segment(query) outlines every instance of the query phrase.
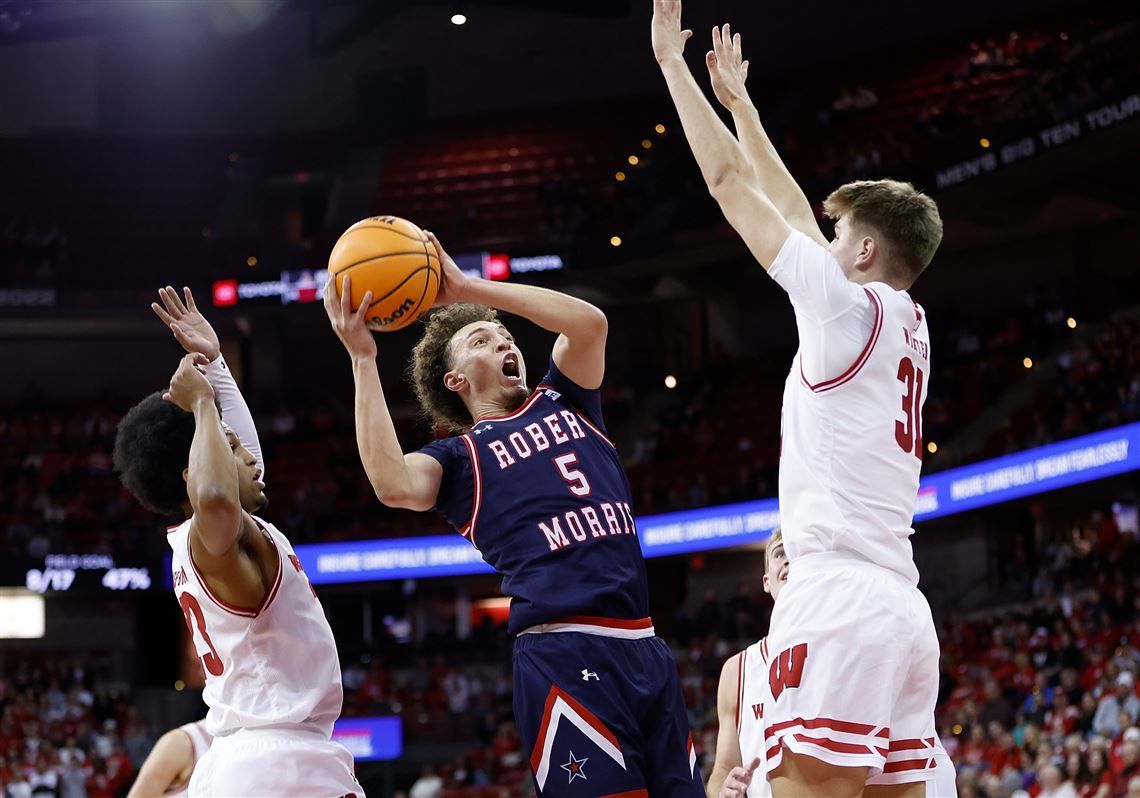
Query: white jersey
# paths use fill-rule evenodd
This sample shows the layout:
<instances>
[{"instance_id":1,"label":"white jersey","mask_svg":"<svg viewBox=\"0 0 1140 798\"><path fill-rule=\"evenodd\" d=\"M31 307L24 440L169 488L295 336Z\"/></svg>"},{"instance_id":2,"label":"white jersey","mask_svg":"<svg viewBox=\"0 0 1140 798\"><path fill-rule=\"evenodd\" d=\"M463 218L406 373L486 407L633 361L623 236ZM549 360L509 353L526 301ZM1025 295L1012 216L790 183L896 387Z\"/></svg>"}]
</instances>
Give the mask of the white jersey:
<instances>
[{"instance_id":1,"label":"white jersey","mask_svg":"<svg viewBox=\"0 0 1140 798\"><path fill-rule=\"evenodd\" d=\"M789 561L817 552L844 551L897 572L916 585L918 581L910 540L923 453L921 412L929 389L930 347L925 311L905 293L879 282L860 285L850 281L827 249L800 232L792 232L768 272L789 295L795 312L800 344L784 388L779 484L780 518Z\"/></svg>"},{"instance_id":2,"label":"white jersey","mask_svg":"<svg viewBox=\"0 0 1140 798\"><path fill-rule=\"evenodd\" d=\"M212 594L193 561L189 547L190 520L171 530L167 537L172 549L173 584L206 675L203 698L210 709L204 721L206 730L215 738L243 729L295 730L321 733L328 740L342 707L342 681L335 640L322 608L286 537L272 525L255 518L266 538L274 544L278 554L278 569L260 607L249 609L230 606Z\"/></svg>"},{"instance_id":3,"label":"white jersey","mask_svg":"<svg viewBox=\"0 0 1140 798\"><path fill-rule=\"evenodd\" d=\"M195 766L209 748L213 738L204 728L204 721L197 721L183 725L178 729L189 737L192 745L192 763L190 771L186 779L170 786L163 794L164 798L189 798L189 783Z\"/></svg>"},{"instance_id":4,"label":"white jersey","mask_svg":"<svg viewBox=\"0 0 1140 798\"><path fill-rule=\"evenodd\" d=\"M750 798L769 798L772 793L766 776L763 714L765 702L769 700L767 637L745 649L740 656L737 721L737 730L742 763L745 768L758 756L761 763L754 772L746 794Z\"/></svg>"}]
</instances>

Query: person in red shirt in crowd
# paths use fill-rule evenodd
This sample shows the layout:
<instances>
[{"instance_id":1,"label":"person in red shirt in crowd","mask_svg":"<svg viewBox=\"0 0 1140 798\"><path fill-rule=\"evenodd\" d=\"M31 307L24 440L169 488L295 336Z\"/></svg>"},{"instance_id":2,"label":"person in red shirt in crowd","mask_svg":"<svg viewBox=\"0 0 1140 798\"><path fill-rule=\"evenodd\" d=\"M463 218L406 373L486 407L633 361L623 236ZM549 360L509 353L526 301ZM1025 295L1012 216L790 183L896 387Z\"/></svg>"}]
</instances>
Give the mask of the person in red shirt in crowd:
<instances>
[{"instance_id":1,"label":"person in red shirt in crowd","mask_svg":"<svg viewBox=\"0 0 1140 798\"><path fill-rule=\"evenodd\" d=\"M1045 717L1045 727L1048 733L1055 738L1064 738L1075 731L1080 717L1080 710L1070 704L1066 692L1058 689L1054 693L1053 706L1047 710Z\"/></svg>"},{"instance_id":2,"label":"person in red shirt in crowd","mask_svg":"<svg viewBox=\"0 0 1140 798\"><path fill-rule=\"evenodd\" d=\"M87 779L87 788L88 798L117 798L119 791L123 784L116 774L111 774L108 770L106 762L100 758L95 758L91 772Z\"/></svg>"},{"instance_id":3,"label":"person in red shirt in crowd","mask_svg":"<svg viewBox=\"0 0 1140 798\"><path fill-rule=\"evenodd\" d=\"M1023 751L1017 744L1013 734L1000 729L998 734L994 738L998 741L992 745L987 755L990 765L990 772L1000 776L1004 773L1007 768L1020 772L1026 767L1025 756Z\"/></svg>"},{"instance_id":4,"label":"person in red shirt in crowd","mask_svg":"<svg viewBox=\"0 0 1140 798\"><path fill-rule=\"evenodd\" d=\"M1128 791L1130 782L1140 775L1140 743L1135 738L1125 740L1121 748L1121 768L1114 772L1113 795L1125 796ZM1137 730L1137 736L1140 737L1140 730Z\"/></svg>"},{"instance_id":5,"label":"person in red shirt in crowd","mask_svg":"<svg viewBox=\"0 0 1140 798\"><path fill-rule=\"evenodd\" d=\"M1080 764L1076 777L1070 775L1078 792L1078 798L1110 798L1113 784L1112 776L1106 767L1103 753L1095 748L1091 748L1085 756L1077 754Z\"/></svg>"}]
</instances>

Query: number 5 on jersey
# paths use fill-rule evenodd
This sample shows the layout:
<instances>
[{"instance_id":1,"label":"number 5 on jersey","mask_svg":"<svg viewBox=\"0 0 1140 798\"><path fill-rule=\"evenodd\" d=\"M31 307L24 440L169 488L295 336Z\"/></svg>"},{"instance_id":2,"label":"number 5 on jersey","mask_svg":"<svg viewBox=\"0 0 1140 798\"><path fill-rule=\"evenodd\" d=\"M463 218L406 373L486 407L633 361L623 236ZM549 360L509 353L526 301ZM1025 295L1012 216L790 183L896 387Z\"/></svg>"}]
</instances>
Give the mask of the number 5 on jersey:
<instances>
[{"instance_id":1,"label":"number 5 on jersey","mask_svg":"<svg viewBox=\"0 0 1140 798\"><path fill-rule=\"evenodd\" d=\"M580 470L574 467L578 461L577 453L568 453L552 458L562 477L568 484L568 488L572 494L582 497L590 495L591 488L585 474Z\"/></svg>"}]
</instances>

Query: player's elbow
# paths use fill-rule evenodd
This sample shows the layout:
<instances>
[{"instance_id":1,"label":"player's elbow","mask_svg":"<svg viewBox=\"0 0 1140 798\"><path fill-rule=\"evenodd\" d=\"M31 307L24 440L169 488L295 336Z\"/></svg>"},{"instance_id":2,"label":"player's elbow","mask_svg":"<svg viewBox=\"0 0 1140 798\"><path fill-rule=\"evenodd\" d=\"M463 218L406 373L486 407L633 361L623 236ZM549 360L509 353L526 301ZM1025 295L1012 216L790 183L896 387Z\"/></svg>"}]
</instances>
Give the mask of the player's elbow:
<instances>
[{"instance_id":1,"label":"player's elbow","mask_svg":"<svg viewBox=\"0 0 1140 798\"><path fill-rule=\"evenodd\" d=\"M412 490L407 486L388 483L373 483L374 492L378 500L387 507L394 509L403 509L417 511L429 510L431 505L423 506L423 502L419 501Z\"/></svg>"},{"instance_id":2,"label":"player's elbow","mask_svg":"<svg viewBox=\"0 0 1140 798\"><path fill-rule=\"evenodd\" d=\"M738 192L745 183L745 173L734 164L725 161L710 172L707 182L707 186L710 194L717 202L722 204Z\"/></svg>"},{"instance_id":3,"label":"player's elbow","mask_svg":"<svg viewBox=\"0 0 1140 798\"><path fill-rule=\"evenodd\" d=\"M604 338L608 333L608 319L605 313L599 308L593 305L587 305L588 310L583 313L582 317L579 321L579 331L595 338Z\"/></svg>"}]
</instances>

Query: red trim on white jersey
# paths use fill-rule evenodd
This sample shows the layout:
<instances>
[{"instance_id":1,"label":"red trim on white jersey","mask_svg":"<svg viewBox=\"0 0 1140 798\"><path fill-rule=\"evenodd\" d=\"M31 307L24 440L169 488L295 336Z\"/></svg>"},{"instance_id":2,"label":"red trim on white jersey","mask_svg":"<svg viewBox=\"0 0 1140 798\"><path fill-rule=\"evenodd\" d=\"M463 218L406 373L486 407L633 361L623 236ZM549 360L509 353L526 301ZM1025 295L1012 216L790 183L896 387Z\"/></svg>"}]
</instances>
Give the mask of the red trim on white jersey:
<instances>
[{"instance_id":1,"label":"red trim on white jersey","mask_svg":"<svg viewBox=\"0 0 1140 798\"><path fill-rule=\"evenodd\" d=\"M766 664L769 662L769 657L767 645L767 637L765 636L760 642L760 646L761 656L763 663Z\"/></svg>"},{"instance_id":2,"label":"red trim on white jersey","mask_svg":"<svg viewBox=\"0 0 1140 798\"><path fill-rule=\"evenodd\" d=\"M466 524L460 529L460 534L469 540L474 547L478 548L475 536L476 524L481 508L482 492L481 473L477 449L468 432L461 437L468 450L473 472L473 503L470 517Z\"/></svg>"},{"instance_id":3,"label":"red trim on white jersey","mask_svg":"<svg viewBox=\"0 0 1140 798\"><path fill-rule=\"evenodd\" d=\"M874 307L875 315L872 331L864 348L851 366L842 374L835 378L823 381L814 385L809 382L804 374L801 354L800 369L801 380L805 386L815 393L821 393L839 387L853 379L867 362L879 338L882 329L884 316L882 301L873 289L865 288L865 292L871 300Z\"/></svg>"},{"instance_id":4,"label":"red trim on white jersey","mask_svg":"<svg viewBox=\"0 0 1140 798\"><path fill-rule=\"evenodd\" d=\"M489 416L481 418L472 424L471 432L480 424L486 422L512 420L525 413L542 394L536 389L520 408L512 413L498 416Z\"/></svg>"},{"instance_id":5,"label":"red trim on white jersey","mask_svg":"<svg viewBox=\"0 0 1140 798\"><path fill-rule=\"evenodd\" d=\"M560 719L565 718L594 743L600 750L611 758L625 771L626 767L620 744L611 730L598 718L584 706L553 683L545 703L544 711L531 757L531 764L539 790L543 789L549 772L551 751Z\"/></svg>"},{"instance_id":6,"label":"red trim on white jersey","mask_svg":"<svg viewBox=\"0 0 1140 798\"><path fill-rule=\"evenodd\" d=\"M571 616L546 623L529 627L521 631L518 635L569 632L577 632L624 639L640 639L653 637L655 632L651 618L629 620L590 616Z\"/></svg>"},{"instance_id":7,"label":"red trim on white jersey","mask_svg":"<svg viewBox=\"0 0 1140 798\"><path fill-rule=\"evenodd\" d=\"M232 614L250 618L256 618L267 608L277 593L281 583L283 574L282 553L270 533L254 518L258 528L274 548L278 561L278 566L274 581L266 593L258 607L253 609L239 607L229 604L214 594L209 587L206 579L199 569L193 557L190 539L190 534L187 534L187 557L198 580L206 595L223 610Z\"/></svg>"},{"instance_id":8,"label":"red trim on white jersey","mask_svg":"<svg viewBox=\"0 0 1140 798\"><path fill-rule=\"evenodd\" d=\"M765 742L770 744L765 755L769 763L778 762L785 737L789 737L802 744L811 745L835 754L865 757L870 756L887 758L889 751L889 728L826 718L809 719L795 718L765 728ZM821 733L814 735L806 734L807 730ZM776 766L771 765L769 772Z\"/></svg>"},{"instance_id":9,"label":"red trim on white jersey","mask_svg":"<svg viewBox=\"0 0 1140 798\"><path fill-rule=\"evenodd\" d=\"M742 709L744 701L745 679L745 672L747 660L747 653L748 649L746 647L739 655L738 665L739 669L738 674L737 699L736 716L736 727L739 737L741 729Z\"/></svg>"}]
</instances>

